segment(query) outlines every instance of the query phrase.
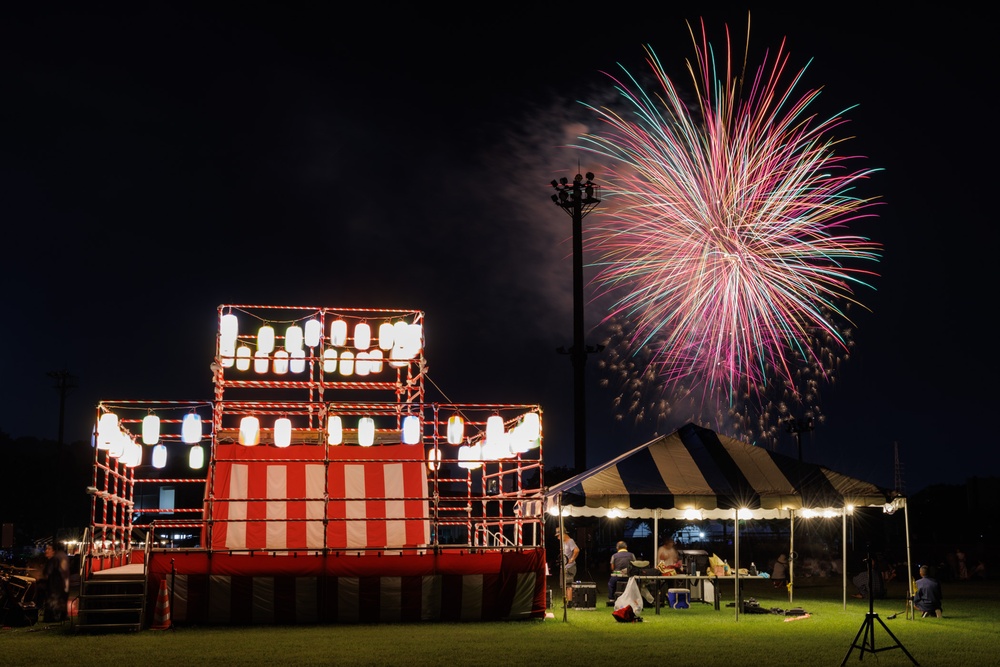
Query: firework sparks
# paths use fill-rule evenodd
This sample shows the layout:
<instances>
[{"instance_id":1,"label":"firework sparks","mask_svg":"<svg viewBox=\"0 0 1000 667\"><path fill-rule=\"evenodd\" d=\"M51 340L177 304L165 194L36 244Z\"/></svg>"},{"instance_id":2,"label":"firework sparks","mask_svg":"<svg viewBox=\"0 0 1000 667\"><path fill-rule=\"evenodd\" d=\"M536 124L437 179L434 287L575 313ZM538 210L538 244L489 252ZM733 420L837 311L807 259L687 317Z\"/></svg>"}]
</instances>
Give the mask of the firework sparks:
<instances>
[{"instance_id":1,"label":"firework sparks","mask_svg":"<svg viewBox=\"0 0 1000 667\"><path fill-rule=\"evenodd\" d=\"M595 270L596 297L611 303L604 323L618 323L612 368L634 385L656 382L663 388L687 395L696 386L701 394L727 398L730 412L744 398L788 406L763 395L776 387L798 403L815 399L819 379L827 379L850 344L847 306L857 302L854 290L877 275L864 264L880 260L880 244L848 232L849 225L873 215L874 199L857 197L852 191L876 169L853 168L859 158L838 156L833 132L845 123L841 113L823 121L810 111L820 91L794 92L805 70L798 71L784 87L788 58L784 44L745 80L734 58L727 30L727 61L717 66L702 23L700 41L691 29L696 58L688 64L695 102L689 106L649 46L646 60L657 83L655 93L643 88L623 66L624 78L611 77L627 111L589 105L602 123L597 131L581 136L578 147L608 161L603 209L586 231L585 248ZM776 428L761 421L754 429L762 433Z\"/></svg>"}]
</instances>

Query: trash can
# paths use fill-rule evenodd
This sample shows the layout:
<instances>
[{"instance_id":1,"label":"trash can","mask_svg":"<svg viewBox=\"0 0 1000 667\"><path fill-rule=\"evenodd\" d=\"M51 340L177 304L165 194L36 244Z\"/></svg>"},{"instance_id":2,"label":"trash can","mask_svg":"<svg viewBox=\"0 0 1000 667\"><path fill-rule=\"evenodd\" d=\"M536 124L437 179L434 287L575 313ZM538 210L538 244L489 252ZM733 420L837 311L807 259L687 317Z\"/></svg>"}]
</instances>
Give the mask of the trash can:
<instances>
[{"instance_id":1,"label":"trash can","mask_svg":"<svg viewBox=\"0 0 1000 667\"><path fill-rule=\"evenodd\" d=\"M670 588L668 591L668 603L670 608L675 609L685 609L689 608L690 593L688 588Z\"/></svg>"}]
</instances>

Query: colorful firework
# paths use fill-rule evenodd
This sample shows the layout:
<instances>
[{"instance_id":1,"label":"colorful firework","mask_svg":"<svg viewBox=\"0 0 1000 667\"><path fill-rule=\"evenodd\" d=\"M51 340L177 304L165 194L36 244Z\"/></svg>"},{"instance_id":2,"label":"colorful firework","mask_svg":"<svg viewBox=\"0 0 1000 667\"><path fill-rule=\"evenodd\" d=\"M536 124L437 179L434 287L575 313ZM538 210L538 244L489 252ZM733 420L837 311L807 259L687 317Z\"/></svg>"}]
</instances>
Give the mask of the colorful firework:
<instances>
[{"instance_id":1,"label":"colorful firework","mask_svg":"<svg viewBox=\"0 0 1000 667\"><path fill-rule=\"evenodd\" d=\"M873 215L874 199L855 196L854 188L877 170L851 167L860 158L838 156L833 131L846 122L840 113L824 121L809 110L820 90L794 94L805 70L800 70L783 86L788 59L784 44L744 81L745 60L735 63L727 29L726 61L717 66L702 23L700 44L692 28L696 59L687 65L693 85L693 104L688 105L650 47L645 54L659 90L649 92L623 67L625 79L611 77L627 111L589 105L602 123L600 130L582 136L577 147L610 161L604 176L604 206L586 228L585 249L595 270L595 298L611 303L604 324L617 324L618 373L625 369L632 385L659 384L662 402L678 395L724 398L717 411L729 413L730 421L754 423L753 431L762 436L775 426L739 413L747 400L778 404L769 396L785 395L797 403L808 404L850 346L848 304L859 304L853 290L877 275L863 264L880 260L881 246L865 237L849 234L848 225Z\"/></svg>"}]
</instances>

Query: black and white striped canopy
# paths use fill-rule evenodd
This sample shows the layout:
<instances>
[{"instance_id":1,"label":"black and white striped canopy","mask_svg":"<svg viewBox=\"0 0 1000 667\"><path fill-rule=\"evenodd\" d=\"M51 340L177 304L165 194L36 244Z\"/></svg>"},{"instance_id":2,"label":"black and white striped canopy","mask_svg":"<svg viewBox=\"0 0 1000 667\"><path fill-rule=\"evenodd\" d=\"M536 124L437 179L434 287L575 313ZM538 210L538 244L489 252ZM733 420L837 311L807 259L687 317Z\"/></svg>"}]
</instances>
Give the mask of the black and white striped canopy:
<instances>
[{"instance_id":1,"label":"black and white striped canopy","mask_svg":"<svg viewBox=\"0 0 1000 667\"><path fill-rule=\"evenodd\" d=\"M687 424L671 434L659 437L612 460L547 489L546 502L549 510L560 509L564 515L683 518L697 511L702 518L731 518L736 510L745 508L751 518L782 518L808 510L841 513L845 507L882 506L891 503L895 494L876 485L724 436L693 424Z\"/></svg>"}]
</instances>

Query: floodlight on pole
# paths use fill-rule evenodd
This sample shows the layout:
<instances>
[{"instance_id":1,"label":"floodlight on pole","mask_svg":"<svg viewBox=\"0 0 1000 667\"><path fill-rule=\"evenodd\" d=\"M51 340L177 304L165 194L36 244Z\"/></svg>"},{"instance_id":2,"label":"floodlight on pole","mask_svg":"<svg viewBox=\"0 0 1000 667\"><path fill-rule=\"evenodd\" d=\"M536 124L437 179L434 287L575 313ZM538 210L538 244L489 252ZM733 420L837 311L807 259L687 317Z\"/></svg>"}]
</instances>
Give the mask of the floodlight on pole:
<instances>
[{"instance_id":1,"label":"floodlight on pole","mask_svg":"<svg viewBox=\"0 0 1000 667\"><path fill-rule=\"evenodd\" d=\"M603 350L603 345L587 346L584 342L582 241L582 219L600 203L600 188L594 182L594 174L588 171L585 176L578 173L570 184L566 177L550 182L555 191L551 197L553 202L572 217L573 255L574 336L573 346L567 351L563 346L558 349L559 353L569 355L574 371L574 465L578 473L586 470L585 368L587 354L598 353Z\"/></svg>"}]
</instances>

